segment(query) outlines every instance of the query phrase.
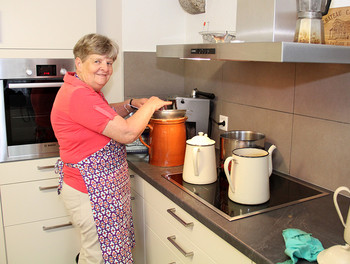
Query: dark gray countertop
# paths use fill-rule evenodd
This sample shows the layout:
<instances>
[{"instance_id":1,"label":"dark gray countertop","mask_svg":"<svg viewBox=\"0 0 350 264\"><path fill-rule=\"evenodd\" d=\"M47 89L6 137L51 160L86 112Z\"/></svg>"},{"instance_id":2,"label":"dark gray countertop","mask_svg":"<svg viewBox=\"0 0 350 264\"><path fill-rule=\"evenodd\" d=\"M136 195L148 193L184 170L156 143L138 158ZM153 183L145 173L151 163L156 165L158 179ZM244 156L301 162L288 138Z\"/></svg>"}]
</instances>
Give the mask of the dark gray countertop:
<instances>
[{"instance_id":1,"label":"dark gray countertop","mask_svg":"<svg viewBox=\"0 0 350 264\"><path fill-rule=\"evenodd\" d=\"M219 236L248 257L258 264L268 264L282 262L290 258L284 254L285 244L282 235L283 230L289 228L296 228L312 234L315 238L319 239L325 248L338 244L345 244L343 237L344 229L338 217L337 213L333 204L332 195L326 196L294 205L253 216L237 220L231 222L226 219L190 195L161 176L168 173L175 173L182 172L182 166L174 167L160 167L149 165L147 154L128 154L129 167L133 170L145 180ZM345 215L349 207L349 199L341 195L338 197L339 206ZM304 260L299 260L298 264L311 263Z\"/></svg>"}]
</instances>

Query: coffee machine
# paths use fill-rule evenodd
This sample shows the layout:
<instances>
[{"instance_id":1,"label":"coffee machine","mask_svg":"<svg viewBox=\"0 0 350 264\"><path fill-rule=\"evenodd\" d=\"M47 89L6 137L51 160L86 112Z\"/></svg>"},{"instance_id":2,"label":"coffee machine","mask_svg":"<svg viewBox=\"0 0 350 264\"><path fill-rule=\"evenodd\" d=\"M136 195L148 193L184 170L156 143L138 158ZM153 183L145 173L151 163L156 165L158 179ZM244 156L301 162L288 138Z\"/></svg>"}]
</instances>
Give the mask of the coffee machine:
<instances>
[{"instance_id":1,"label":"coffee machine","mask_svg":"<svg viewBox=\"0 0 350 264\"><path fill-rule=\"evenodd\" d=\"M211 93L202 92L194 89L190 96L174 96L168 99L169 100L173 101L173 108L176 109L186 110L186 115L188 118L186 122L186 134L187 140L199 134L197 132L202 132L210 136L211 128L210 116L211 112L211 99L215 99L215 95Z\"/></svg>"}]
</instances>

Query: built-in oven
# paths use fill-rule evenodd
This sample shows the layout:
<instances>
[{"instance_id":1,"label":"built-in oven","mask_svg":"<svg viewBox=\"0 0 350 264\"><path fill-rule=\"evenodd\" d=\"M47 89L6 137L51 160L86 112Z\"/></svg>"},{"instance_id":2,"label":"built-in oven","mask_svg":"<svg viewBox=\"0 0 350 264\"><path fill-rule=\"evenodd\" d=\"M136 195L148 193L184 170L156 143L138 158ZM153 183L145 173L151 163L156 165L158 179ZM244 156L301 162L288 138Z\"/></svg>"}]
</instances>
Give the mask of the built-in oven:
<instances>
[{"instance_id":1,"label":"built-in oven","mask_svg":"<svg viewBox=\"0 0 350 264\"><path fill-rule=\"evenodd\" d=\"M50 117L51 109L56 95L63 82L63 76L68 71L74 71L74 59L23 59L15 58L13 59L0 59L0 162L12 161L29 159L59 156L59 151L58 144L51 126Z\"/></svg>"}]
</instances>

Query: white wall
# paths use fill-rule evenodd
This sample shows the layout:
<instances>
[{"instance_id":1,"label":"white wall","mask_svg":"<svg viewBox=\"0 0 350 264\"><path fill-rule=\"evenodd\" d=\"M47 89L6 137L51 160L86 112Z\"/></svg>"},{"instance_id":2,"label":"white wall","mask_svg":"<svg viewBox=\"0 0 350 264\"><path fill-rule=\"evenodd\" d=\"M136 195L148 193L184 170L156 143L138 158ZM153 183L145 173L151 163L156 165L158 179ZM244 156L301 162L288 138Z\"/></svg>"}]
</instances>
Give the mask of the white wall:
<instances>
[{"instance_id":1,"label":"white wall","mask_svg":"<svg viewBox=\"0 0 350 264\"><path fill-rule=\"evenodd\" d=\"M97 33L105 35L117 42L119 46L119 52L118 56L117 61L113 64L114 72L112 76L107 85L103 88L103 92L106 98L110 102L116 102L123 101L124 97L123 62L123 48L122 41L123 37L122 26L122 1L108 0L98 0L97 3Z\"/></svg>"},{"instance_id":2,"label":"white wall","mask_svg":"<svg viewBox=\"0 0 350 264\"><path fill-rule=\"evenodd\" d=\"M236 31L236 12L237 0L206 0L206 12L202 14L193 15L186 13L186 43L202 43L202 36L198 33L201 31ZM206 26L203 28L204 22L206 22Z\"/></svg>"},{"instance_id":3,"label":"white wall","mask_svg":"<svg viewBox=\"0 0 350 264\"><path fill-rule=\"evenodd\" d=\"M138 0L123 0L123 41L124 51L155 51L157 43L158 44L183 43L185 36L185 15L178 1L179 0L154 0L150 1Z\"/></svg>"},{"instance_id":4,"label":"white wall","mask_svg":"<svg viewBox=\"0 0 350 264\"><path fill-rule=\"evenodd\" d=\"M156 52L156 45L166 44L201 43L202 38L199 32L203 30L203 23L207 22L208 27L204 30L231 31L235 31L236 25L236 0L206 0L206 12L202 14L192 15L183 10L178 0L154 0L150 1L138 0L99 0L97 3L97 32L108 36L117 42L120 47L120 52L117 60L114 66L114 73L107 86L103 90L106 97L110 102L115 102L124 100L123 52L128 51L138 52L142 51L151 52Z\"/></svg>"}]
</instances>

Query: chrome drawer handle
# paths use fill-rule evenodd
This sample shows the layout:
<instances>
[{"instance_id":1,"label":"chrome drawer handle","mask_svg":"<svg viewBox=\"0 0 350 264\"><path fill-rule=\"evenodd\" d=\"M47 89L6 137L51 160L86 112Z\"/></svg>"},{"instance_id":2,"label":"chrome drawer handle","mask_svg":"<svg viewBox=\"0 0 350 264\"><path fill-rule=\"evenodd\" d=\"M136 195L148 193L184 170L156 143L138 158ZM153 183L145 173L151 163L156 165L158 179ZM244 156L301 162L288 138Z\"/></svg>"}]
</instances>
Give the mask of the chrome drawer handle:
<instances>
[{"instance_id":1,"label":"chrome drawer handle","mask_svg":"<svg viewBox=\"0 0 350 264\"><path fill-rule=\"evenodd\" d=\"M172 236L167 237L167 238L181 253L186 257L192 257L194 255L193 251L189 252L186 252L181 246L177 244L175 240L176 240L176 236L174 235Z\"/></svg>"},{"instance_id":2,"label":"chrome drawer handle","mask_svg":"<svg viewBox=\"0 0 350 264\"><path fill-rule=\"evenodd\" d=\"M72 223L70 222L67 223L58 225L51 226L45 227L47 226L43 226L42 229L45 231L56 229L69 226L72 226Z\"/></svg>"},{"instance_id":3,"label":"chrome drawer handle","mask_svg":"<svg viewBox=\"0 0 350 264\"><path fill-rule=\"evenodd\" d=\"M136 199L133 195L132 197L131 195L130 200L136 200Z\"/></svg>"},{"instance_id":4,"label":"chrome drawer handle","mask_svg":"<svg viewBox=\"0 0 350 264\"><path fill-rule=\"evenodd\" d=\"M178 221L183 225L186 227L189 227L194 225L194 223L192 222L186 222L182 219L175 213L176 211L176 209L174 208L170 208L172 209L167 209L167 212L171 215Z\"/></svg>"},{"instance_id":5,"label":"chrome drawer handle","mask_svg":"<svg viewBox=\"0 0 350 264\"><path fill-rule=\"evenodd\" d=\"M39 170L50 169L54 169L55 167L55 165L49 165L45 166L37 166L38 171Z\"/></svg>"},{"instance_id":6,"label":"chrome drawer handle","mask_svg":"<svg viewBox=\"0 0 350 264\"><path fill-rule=\"evenodd\" d=\"M39 190L42 191L46 190L57 189L58 187L58 185L54 185L56 186L49 186L43 187L39 186Z\"/></svg>"},{"instance_id":7,"label":"chrome drawer handle","mask_svg":"<svg viewBox=\"0 0 350 264\"><path fill-rule=\"evenodd\" d=\"M136 176L134 174L130 174L130 178L134 178Z\"/></svg>"}]
</instances>

